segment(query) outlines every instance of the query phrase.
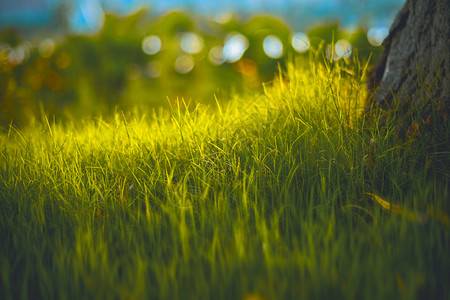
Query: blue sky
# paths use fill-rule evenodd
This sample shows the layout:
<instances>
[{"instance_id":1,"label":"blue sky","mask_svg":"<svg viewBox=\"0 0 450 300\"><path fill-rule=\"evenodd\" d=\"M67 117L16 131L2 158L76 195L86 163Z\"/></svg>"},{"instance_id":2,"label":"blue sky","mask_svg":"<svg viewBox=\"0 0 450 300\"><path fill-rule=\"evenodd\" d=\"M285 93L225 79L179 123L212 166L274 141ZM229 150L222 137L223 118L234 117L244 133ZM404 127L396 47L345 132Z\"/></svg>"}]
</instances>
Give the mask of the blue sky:
<instances>
[{"instance_id":1,"label":"blue sky","mask_svg":"<svg viewBox=\"0 0 450 300\"><path fill-rule=\"evenodd\" d=\"M339 19L343 25L352 25L367 22L374 26L389 26L397 12L406 0L158 0L12 0L0 0L0 28L14 26L22 28L34 28L54 26L58 16L58 7L64 4L67 9L66 15L70 30L74 32L88 32L98 30L102 23L103 12L112 11L119 14L128 14L144 5L150 7L153 13L158 14L174 9L184 9L191 10L198 14L215 15L219 12L234 12L238 14L248 15L256 13L271 13L282 16L294 27L301 29L313 21L319 22L329 19Z\"/></svg>"}]
</instances>

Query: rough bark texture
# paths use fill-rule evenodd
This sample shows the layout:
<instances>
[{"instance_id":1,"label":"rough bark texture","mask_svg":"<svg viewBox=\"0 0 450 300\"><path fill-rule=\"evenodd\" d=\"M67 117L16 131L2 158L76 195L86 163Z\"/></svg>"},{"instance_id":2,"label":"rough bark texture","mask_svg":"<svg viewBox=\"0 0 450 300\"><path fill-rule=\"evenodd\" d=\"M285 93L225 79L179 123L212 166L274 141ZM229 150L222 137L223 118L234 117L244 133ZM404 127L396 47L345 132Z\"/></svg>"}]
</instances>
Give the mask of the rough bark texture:
<instances>
[{"instance_id":1,"label":"rough bark texture","mask_svg":"<svg viewBox=\"0 0 450 300\"><path fill-rule=\"evenodd\" d=\"M419 104L426 99L432 99L438 101L446 111L449 106L450 83L448 77L450 73L450 62L449 41L450 35L449 12L449 0L407 0L403 8L399 11L387 37L383 43L384 51L377 60L372 71L369 76L368 83L369 90L374 92L371 102L383 107L389 107L393 105L408 105L412 103ZM400 101L394 104L394 99Z\"/></svg>"}]
</instances>

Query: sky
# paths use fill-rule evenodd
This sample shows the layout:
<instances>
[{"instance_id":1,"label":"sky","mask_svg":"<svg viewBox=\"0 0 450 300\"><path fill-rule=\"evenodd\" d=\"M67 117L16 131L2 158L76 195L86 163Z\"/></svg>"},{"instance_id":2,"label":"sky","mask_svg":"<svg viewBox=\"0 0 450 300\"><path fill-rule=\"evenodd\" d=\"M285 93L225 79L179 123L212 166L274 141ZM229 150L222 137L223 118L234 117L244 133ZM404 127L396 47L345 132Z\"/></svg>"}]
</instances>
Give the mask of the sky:
<instances>
[{"instance_id":1,"label":"sky","mask_svg":"<svg viewBox=\"0 0 450 300\"><path fill-rule=\"evenodd\" d=\"M13 0L0 0L0 28L17 27L22 29L51 28L59 24L62 10L71 32L84 33L95 32L101 28L104 12L112 12L122 15L127 15L143 6L150 7L152 13L161 14L169 10L179 9L192 10L195 14L206 15L217 15L221 13L234 13L245 16L260 13L270 13L283 17L294 29L303 30L313 22L322 22L328 20L339 20L342 26L364 25L368 27L373 26L382 26L389 27L405 0L158 0Z\"/></svg>"}]
</instances>

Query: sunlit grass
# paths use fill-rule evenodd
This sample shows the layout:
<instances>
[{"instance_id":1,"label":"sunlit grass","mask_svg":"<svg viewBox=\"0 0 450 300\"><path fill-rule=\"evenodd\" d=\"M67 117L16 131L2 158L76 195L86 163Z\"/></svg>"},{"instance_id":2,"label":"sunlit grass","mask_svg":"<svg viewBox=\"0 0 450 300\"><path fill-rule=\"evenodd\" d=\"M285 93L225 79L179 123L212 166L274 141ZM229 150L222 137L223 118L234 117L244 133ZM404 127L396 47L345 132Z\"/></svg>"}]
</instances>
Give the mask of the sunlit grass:
<instances>
[{"instance_id":1,"label":"sunlit grass","mask_svg":"<svg viewBox=\"0 0 450 300\"><path fill-rule=\"evenodd\" d=\"M89 299L252 299L385 299L444 298L449 295L449 273L448 178L449 155L435 137L448 135L448 124L437 124L429 131L401 141L395 135L395 118L390 118L380 127L377 122L381 115L364 118L365 66L348 65L343 61L329 63L313 55L290 64L274 82L266 85L262 94L239 96L223 105L218 98L216 107L192 106L180 100L168 111L137 111L129 114L117 112L112 120L90 119L56 122L46 118L20 131L12 127L0 136L0 289L2 298ZM428 218L412 218L408 216L427 212L427 207L434 207ZM392 208L403 207L408 215Z\"/></svg>"}]
</instances>

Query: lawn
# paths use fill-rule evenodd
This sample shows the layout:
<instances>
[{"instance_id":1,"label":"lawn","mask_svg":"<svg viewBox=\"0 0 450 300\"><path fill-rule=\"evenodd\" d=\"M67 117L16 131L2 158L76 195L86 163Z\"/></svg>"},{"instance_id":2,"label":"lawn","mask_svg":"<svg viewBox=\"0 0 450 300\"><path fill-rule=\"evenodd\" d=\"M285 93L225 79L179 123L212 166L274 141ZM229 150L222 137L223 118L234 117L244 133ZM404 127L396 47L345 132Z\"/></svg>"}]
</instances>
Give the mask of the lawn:
<instances>
[{"instance_id":1,"label":"lawn","mask_svg":"<svg viewBox=\"0 0 450 300\"><path fill-rule=\"evenodd\" d=\"M450 294L449 165L449 122L445 114L429 100L433 108L426 118L413 106L408 115L410 127L399 135L397 110L365 112L367 65L325 61L313 53L288 64L275 81L264 85L264 92L239 95L225 102L217 98L215 106L193 105L180 99L168 110L117 112L114 116L61 121L45 116L20 129L13 126L4 129L0 135L0 299L356 299L448 299Z\"/></svg>"}]
</instances>

